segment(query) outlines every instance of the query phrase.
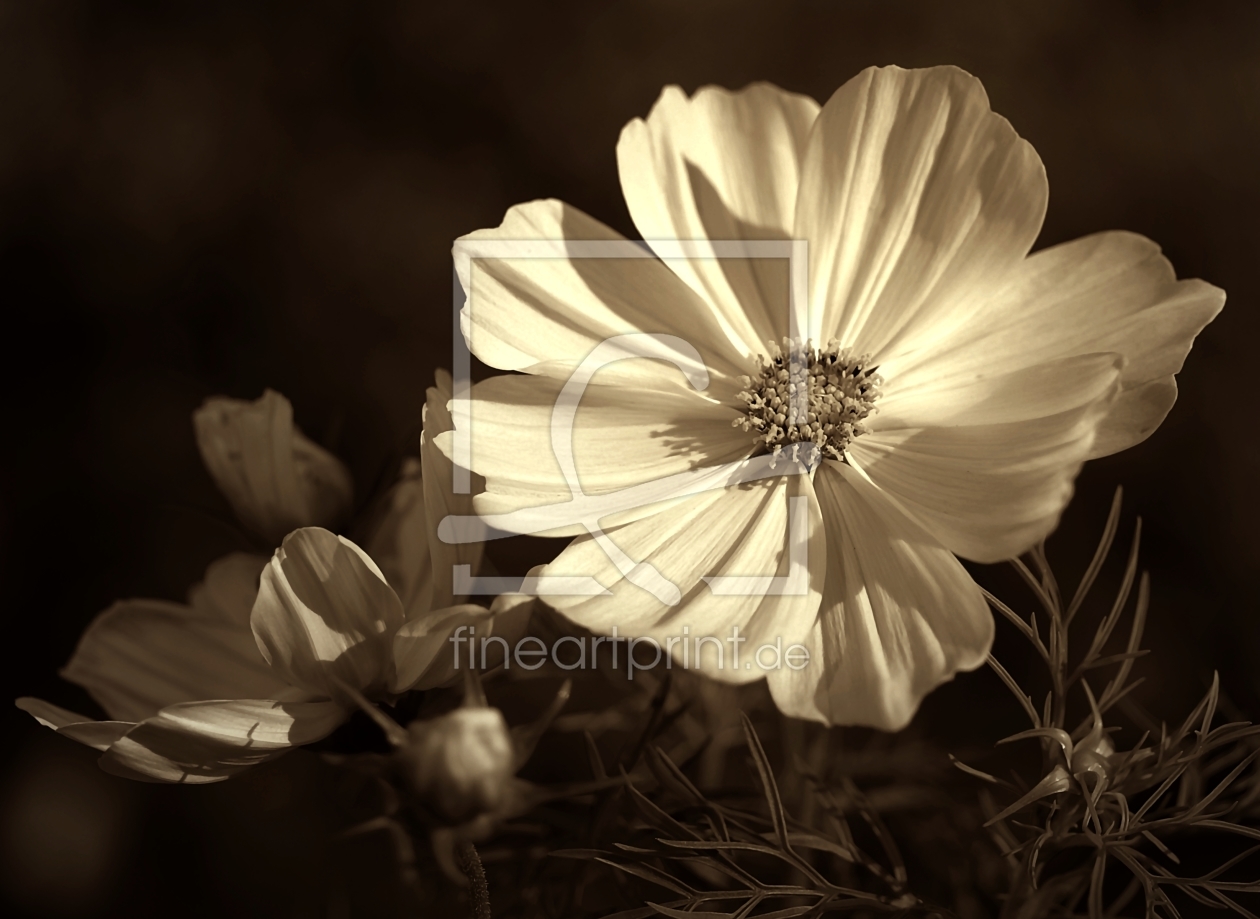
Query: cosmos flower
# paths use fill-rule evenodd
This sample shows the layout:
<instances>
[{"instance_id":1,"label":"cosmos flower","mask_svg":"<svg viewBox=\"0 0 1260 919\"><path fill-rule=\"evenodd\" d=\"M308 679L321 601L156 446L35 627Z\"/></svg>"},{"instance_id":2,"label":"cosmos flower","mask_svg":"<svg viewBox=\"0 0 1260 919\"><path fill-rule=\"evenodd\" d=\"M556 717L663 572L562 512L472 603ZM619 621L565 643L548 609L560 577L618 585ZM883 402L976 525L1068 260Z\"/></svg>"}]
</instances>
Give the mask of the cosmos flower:
<instances>
[{"instance_id":1,"label":"cosmos flower","mask_svg":"<svg viewBox=\"0 0 1260 919\"><path fill-rule=\"evenodd\" d=\"M340 460L304 436L294 423L292 405L283 395L269 389L255 402L219 396L211 397L192 415L198 446L208 471L242 523L275 546L290 531L302 526L335 527L349 515L353 491L351 476Z\"/></svg>"},{"instance_id":2,"label":"cosmos flower","mask_svg":"<svg viewBox=\"0 0 1260 919\"><path fill-rule=\"evenodd\" d=\"M191 590L188 605L142 599L119 601L95 619L86 631L62 676L88 690L110 719L99 722L32 698L19 699L17 705L57 732L102 751L101 768L129 778L194 784L222 780L299 744L311 742L329 734L344 718L343 707L291 685L261 656L249 625L263 559L237 552L211 564L204 581Z\"/></svg>"},{"instance_id":3,"label":"cosmos flower","mask_svg":"<svg viewBox=\"0 0 1260 919\"><path fill-rule=\"evenodd\" d=\"M1224 292L1199 280L1178 281L1154 242L1128 232L1105 232L1032 253L1047 203L1046 175L1036 152L990 106L979 80L954 67L913 70L869 68L839 89L826 104L761 83L736 93L708 86L689 98L675 86L665 89L647 118L626 125L616 150L622 188L636 230L659 253L691 240L695 258L488 258L456 264L468 299L461 321L471 349L482 361L508 372L473 388L471 419L456 419L470 439L472 468L487 479L476 510L490 516L564 505L573 495L552 447L551 416L563 385L599 342L632 332L676 336L698 353L706 373L689 378L665 360L624 360L596 372L573 419L573 463L586 495L608 496L603 534L640 569L648 564L677 587L677 596L642 589L584 526L554 526L549 535L577 536L545 573L594 576L607 595L547 598L582 627L634 636L729 635L737 625L751 649L763 642L801 643L811 652L807 667L770 670L769 689L785 714L827 722L901 728L933 687L984 662L994 633L991 613L958 557L987 563L1017 556L1053 530L1083 462L1138 444L1158 426L1176 400L1175 377L1196 335L1222 308ZM513 207L498 228L474 233L467 240L621 240L620 234L564 203L548 199ZM795 331L789 321L787 260L705 257L704 240L805 240L808 246L807 309ZM616 504L616 493L695 470L768 458L779 460L775 475L697 493ZM793 525L808 548L807 587L732 597L709 588L705 577L788 575ZM764 673L707 656L702 665L715 678L744 683Z\"/></svg>"},{"instance_id":4,"label":"cosmos flower","mask_svg":"<svg viewBox=\"0 0 1260 919\"><path fill-rule=\"evenodd\" d=\"M494 615L523 609L522 597L500 597L490 609L453 601L448 563L444 573L434 560L447 561L453 550L429 545L430 524L459 503L442 495L443 472L449 482L450 463L431 446L432 427L450 426L444 407L451 391L432 388L422 458L430 474L411 469L387 497L369 538L380 547L389 575L356 543L317 526L291 531L271 559L237 552L211 564L204 581L191 590L188 605L144 599L119 601L90 624L62 675L87 689L108 715L108 721L95 721L37 699L21 698L16 704L59 733L103 751L101 765L107 771L132 778L185 783L217 782L299 745L321 739L343 722L363 696L387 700L408 689L433 687L450 679L452 664L446 639L456 627L487 623ZM480 547L467 546L459 557L477 562ZM272 443L278 435L263 428L258 438ZM286 414L279 426L291 433L291 417Z\"/></svg>"}]
</instances>

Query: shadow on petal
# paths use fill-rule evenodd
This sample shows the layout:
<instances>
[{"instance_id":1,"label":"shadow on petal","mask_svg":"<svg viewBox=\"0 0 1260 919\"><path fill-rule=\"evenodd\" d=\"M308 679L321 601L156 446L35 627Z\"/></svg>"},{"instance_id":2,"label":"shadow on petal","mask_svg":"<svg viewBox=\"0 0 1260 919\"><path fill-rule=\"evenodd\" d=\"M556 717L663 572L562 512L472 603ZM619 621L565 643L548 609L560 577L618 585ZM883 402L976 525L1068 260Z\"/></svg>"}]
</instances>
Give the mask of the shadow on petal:
<instances>
[{"instance_id":1,"label":"shadow on petal","mask_svg":"<svg viewBox=\"0 0 1260 919\"><path fill-rule=\"evenodd\" d=\"M297 746L324 738L346 719L347 709L335 702L282 703L271 700L236 700L186 703L168 707L135 727L108 749L100 764L109 773L138 780L186 784L201 784L221 781Z\"/></svg>"}]
</instances>

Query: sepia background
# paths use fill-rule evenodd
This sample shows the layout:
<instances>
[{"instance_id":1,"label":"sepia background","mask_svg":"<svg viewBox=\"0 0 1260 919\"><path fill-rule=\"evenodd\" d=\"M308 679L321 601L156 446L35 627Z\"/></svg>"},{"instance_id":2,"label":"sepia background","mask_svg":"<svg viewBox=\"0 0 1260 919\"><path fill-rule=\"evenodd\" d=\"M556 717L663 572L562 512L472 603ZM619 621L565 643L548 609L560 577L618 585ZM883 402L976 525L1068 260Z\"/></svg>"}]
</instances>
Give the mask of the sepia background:
<instances>
[{"instance_id":1,"label":"sepia background","mask_svg":"<svg viewBox=\"0 0 1260 919\"><path fill-rule=\"evenodd\" d=\"M200 465L188 415L210 393L255 399L267 385L291 397L302 429L345 459L366 497L416 438L425 386L451 358L451 240L497 222L513 202L558 196L633 236L617 182L613 147L623 123L647 112L664 84L741 86L760 79L822 99L868 64L958 64L982 79L993 104L1039 152L1050 175L1050 208L1038 248L1103 229L1130 228L1160 242L1181 277L1202 277L1228 290L1226 311L1199 339L1180 379L1180 403L1146 445L1087 466L1050 556L1073 574L1084 564L1116 485L1126 487L1126 525L1141 513L1154 594L1144 695L1179 714L1219 669L1229 702L1246 717L1260 717L1260 628L1254 584L1260 552L1260 359L1260 5L1253 2L738 2L734 0L591 2L122 3L0 1L0 282L3 293L4 450L0 452L0 615L3 697L32 694L80 711L96 712L84 692L56 678L87 621L120 596L182 597L210 560L237 547L227 506ZM131 784L98 771L94 752L56 737L19 711L5 707L0 765L0 900L9 916L393 916L384 842L339 840L335 782L317 757L301 752L234 782L191 789ZM974 674L935 694L915 725L942 737L960 730L993 684Z\"/></svg>"}]
</instances>

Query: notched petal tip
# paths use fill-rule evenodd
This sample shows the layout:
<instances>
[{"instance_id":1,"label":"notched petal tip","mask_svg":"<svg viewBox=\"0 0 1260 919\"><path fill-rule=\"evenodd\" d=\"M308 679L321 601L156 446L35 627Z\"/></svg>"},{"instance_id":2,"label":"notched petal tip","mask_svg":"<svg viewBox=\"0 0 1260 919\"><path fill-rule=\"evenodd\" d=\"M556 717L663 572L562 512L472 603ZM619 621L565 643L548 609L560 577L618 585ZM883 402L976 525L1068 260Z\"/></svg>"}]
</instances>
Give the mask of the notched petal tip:
<instances>
[{"instance_id":1,"label":"notched petal tip","mask_svg":"<svg viewBox=\"0 0 1260 919\"><path fill-rule=\"evenodd\" d=\"M42 725L64 736L100 751L105 751L133 727L135 723L119 721L98 721L75 713L33 697L21 697L15 700L15 706L29 714Z\"/></svg>"},{"instance_id":2,"label":"notched petal tip","mask_svg":"<svg viewBox=\"0 0 1260 919\"><path fill-rule=\"evenodd\" d=\"M1027 255L1040 230L1048 197L1044 168L1032 147L991 106L979 80L956 67L922 69L870 68L846 83L825 103L811 133L802 166L793 235L810 240L810 299L821 307L809 333L821 341L838 338L860 352L870 352L878 362L954 321L968 310L977 290L1001 277Z\"/></svg>"}]
</instances>

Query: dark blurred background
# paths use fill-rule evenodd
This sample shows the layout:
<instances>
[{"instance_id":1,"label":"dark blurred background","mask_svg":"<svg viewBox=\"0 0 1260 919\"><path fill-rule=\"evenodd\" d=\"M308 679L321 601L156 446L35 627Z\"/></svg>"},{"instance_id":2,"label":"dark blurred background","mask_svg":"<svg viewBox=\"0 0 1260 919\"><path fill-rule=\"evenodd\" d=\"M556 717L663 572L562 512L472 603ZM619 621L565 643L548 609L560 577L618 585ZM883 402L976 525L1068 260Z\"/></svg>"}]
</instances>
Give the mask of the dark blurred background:
<instances>
[{"instance_id":1,"label":"dark blurred background","mask_svg":"<svg viewBox=\"0 0 1260 919\"><path fill-rule=\"evenodd\" d=\"M450 241L498 222L508 205L535 197L558 196L632 235L615 174L614 145L624 122L647 112L663 85L774 83L821 99L869 64L958 64L982 78L993 103L1038 150L1050 174L1051 201L1039 247L1103 229L1128 228L1159 241L1181 276L1201 276L1229 291L1226 311L1199 339L1182 375L1179 405L1145 446L1087 467L1051 555L1075 574L1088 556L1114 486L1125 485L1127 514L1146 518L1145 562L1155 578L1145 701L1179 717L1219 668L1230 703L1250 718L1260 714L1260 626L1253 584L1260 552L1257 405L1260 393L1260 3L1238 2L788 2L318 3L7 2L0 2L0 290L3 298L4 448L0 456L0 594L5 660L2 697L30 694L92 712L85 694L56 678L89 618L120 596L182 597L210 560L237 546L227 509L199 463L188 415L210 393L255 398L269 385L291 397L302 428L346 459L366 495L415 436L426 384L450 358ZM5 741L0 771L0 900L9 916L361 916L388 872L369 870L391 857L385 842L339 842L329 772L315 757L299 753L236 782L194 789L133 785L98 772L94 752L59 738L3 705ZM977 674L937 693L923 715L949 732L957 698L995 690Z\"/></svg>"}]
</instances>

